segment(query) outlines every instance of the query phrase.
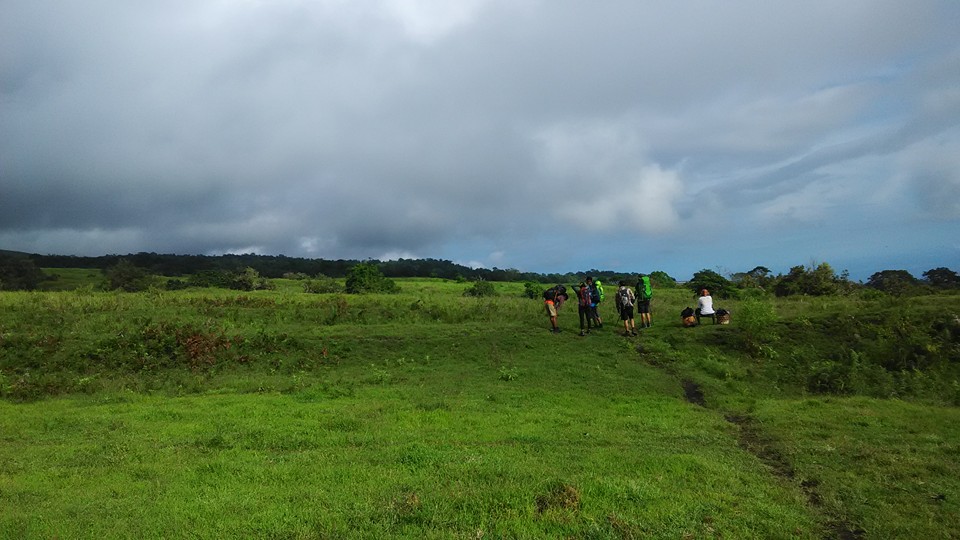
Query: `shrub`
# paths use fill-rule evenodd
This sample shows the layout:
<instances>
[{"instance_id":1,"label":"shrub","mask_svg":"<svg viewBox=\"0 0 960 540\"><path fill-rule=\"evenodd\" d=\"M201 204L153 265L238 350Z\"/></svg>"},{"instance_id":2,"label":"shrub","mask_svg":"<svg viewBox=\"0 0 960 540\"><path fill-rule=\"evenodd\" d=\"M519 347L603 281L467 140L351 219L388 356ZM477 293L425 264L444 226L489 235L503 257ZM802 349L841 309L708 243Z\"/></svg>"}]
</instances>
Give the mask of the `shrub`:
<instances>
[{"instance_id":1,"label":"shrub","mask_svg":"<svg viewBox=\"0 0 960 540\"><path fill-rule=\"evenodd\" d=\"M251 267L247 267L241 272L233 276L230 287L232 289L248 291L255 290L271 290L276 287L268 280L260 276L259 272Z\"/></svg>"},{"instance_id":2,"label":"shrub","mask_svg":"<svg viewBox=\"0 0 960 540\"><path fill-rule=\"evenodd\" d=\"M316 294L331 293L340 293L344 292L344 286L339 283L336 279L327 276L323 274L319 274L313 279L309 279L303 282L303 286L304 292Z\"/></svg>"},{"instance_id":3,"label":"shrub","mask_svg":"<svg viewBox=\"0 0 960 540\"><path fill-rule=\"evenodd\" d=\"M477 281L470 287L465 290L463 294L464 296L483 297L490 297L498 295L492 283L481 279Z\"/></svg>"},{"instance_id":4,"label":"shrub","mask_svg":"<svg viewBox=\"0 0 960 540\"><path fill-rule=\"evenodd\" d=\"M367 263L358 263L347 273L345 289L347 293L355 294L370 293L394 293L399 292L399 288L395 282L385 277L377 265L368 261Z\"/></svg>"},{"instance_id":5,"label":"shrub","mask_svg":"<svg viewBox=\"0 0 960 540\"><path fill-rule=\"evenodd\" d=\"M524 282L524 290L522 294L523 297L533 299L537 299L541 297L542 293L542 285L534 282Z\"/></svg>"},{"instance_id":6,"label":"shrub","mask_svg":"<svg viewBox=\"0 0 960 540\"><path fill-rule=\"evenodd\" d=\"M769 301L754 297L743 301L737 314L737 325L744 339L744 347L750 353L756 355L771 351L766 345L778 340L779 336L777 332L776 323L778 318L775 310Z\"/></svg>"},{"instance_id":7,"label":"shrub","mask_svg":"<svg viewBox=\"0 0 960 540\"><path fill-rule=\"evenodd\" d=\"M150 276L146 270L136 266L127 259L120 259L115 266L105 269L103 272L107 280L107 287L110 291L119 289L129 292L133 292L146 290L150 285Z\"/></svg>"},{"instance_id":8,"label":"shrub","mask_svg":"<svg viewBox=\"0 0 960 540\"><path fill-rule=\"evenodd\" d=\"M32 290L37 288L40 282L46 278L43 272L36 266L32 260L27 257L0 253L0 290Z\"/></svg>"}]
</instances>

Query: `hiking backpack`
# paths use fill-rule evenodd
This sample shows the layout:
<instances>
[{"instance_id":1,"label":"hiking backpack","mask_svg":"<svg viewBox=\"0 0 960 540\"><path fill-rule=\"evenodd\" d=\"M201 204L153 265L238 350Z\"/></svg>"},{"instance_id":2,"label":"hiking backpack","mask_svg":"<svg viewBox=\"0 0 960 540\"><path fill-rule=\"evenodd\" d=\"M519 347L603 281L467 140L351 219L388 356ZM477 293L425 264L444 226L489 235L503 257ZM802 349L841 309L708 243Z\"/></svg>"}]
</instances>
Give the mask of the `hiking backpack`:
<instances>
[{"instance_id":1,"label":"hiking backpack","mask_svg":"<svg viewBox=\"0 0 960 540\"><path fill-rule=\"evenodd\" d=\"M618 289L617 295L617 304L621 309L625 307L630 307L633 305L629 298L629 289L626 287L622 287Z\"/></svg>"},{"instance_id":2,"label":"hiking backpack","mask_svg":"<svg viewBox=\"0 0 960 540\"><path fill-rule=\"evenodd\" d=\"M652 288L649 276L644 276L638 281L637 285L636 298L640 301L649 301L652 297Z\"/></svg>"},{"instance_id":3,"label":"hiking backpack","mask_svg":"<svg viewBox=\"0 0 960 540\"><path fill-rule=\"evenodd\" d=\"M556 300L558 295L563 295L566 293L566 289L561 285L557 285L544 291L543 296L544 300Z\"/></svg>"}]
</instances>

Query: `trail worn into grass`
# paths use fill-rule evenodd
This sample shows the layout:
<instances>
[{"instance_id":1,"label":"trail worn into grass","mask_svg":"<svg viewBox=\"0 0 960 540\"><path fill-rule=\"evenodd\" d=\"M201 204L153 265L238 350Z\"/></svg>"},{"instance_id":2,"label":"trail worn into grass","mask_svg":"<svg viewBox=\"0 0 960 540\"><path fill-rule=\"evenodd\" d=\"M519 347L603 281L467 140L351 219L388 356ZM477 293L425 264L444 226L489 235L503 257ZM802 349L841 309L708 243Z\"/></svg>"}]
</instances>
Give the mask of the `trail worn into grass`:
<instances>
[{"instance_id":1,"label":"trail worn into grass","mask_svg":"<svg viewBox=\"0 0 960 540\"><path fill-rule=\"evenodd\" d=\"M725 420L736 427L737 440L739 447L755 456L768 468L773 476L793 482L796 476L796 470L785 455L778 449L781 445L774 437L763 431L759 423L750 415L729 413L724 415ZM807 479L800 482L799 487L804 494L809 506L819 514L825 516L823 524L827 538L845 540L859 540L865 538L866 531L855 524L838 516L823 504L823 499L818 491L819 481L815 479ZM702 387L691 379L685 378L681 382L686 400L693 404L706 408L706 400Z\"/></svg>"}]
</instances>

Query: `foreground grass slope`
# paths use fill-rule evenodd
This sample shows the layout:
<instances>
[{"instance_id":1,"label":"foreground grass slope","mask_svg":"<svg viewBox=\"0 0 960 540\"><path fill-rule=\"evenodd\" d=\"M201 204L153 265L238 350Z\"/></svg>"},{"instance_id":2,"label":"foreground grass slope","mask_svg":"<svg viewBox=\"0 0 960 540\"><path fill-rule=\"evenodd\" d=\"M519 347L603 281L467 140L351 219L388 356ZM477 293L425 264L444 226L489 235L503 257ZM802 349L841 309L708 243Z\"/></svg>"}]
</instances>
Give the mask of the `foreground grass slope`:
<instances>
[{"instance_id":1,"label":"foreground grass slope","mask_svg":"<svg viewBox=\"0 0 960 540\"><path fill-rule=\"evenodd\" d=\"M571 331L572 305L560 312L564 334L551 335L538 302L519 298L519 284L496 284L502 296L491 299L462 298L463 285L432 280L401 280L402 294L387 296L306 295L281 279L275 292L184 291L175 293L5 293L0 296L0 386L8 401L0 403L0 537L251 536L301 538L383 537L472 538L485 537L682 538L959 537L958 409L931 401L807 395L806 377L774 367L792 355L787 331L761 344L782 355L774 360L749 354L736 318L726 327L678 328L668 315L689 301L684 292L658 291L654 328L635 340L618 336L608 310L606 328L584 340ZM782 322L813 328L838 311L828 304L802 310L791 304L778 306ZM705 407L687 402L681 381L694 382L705 394Z\"/></svg>"}]
</instances>

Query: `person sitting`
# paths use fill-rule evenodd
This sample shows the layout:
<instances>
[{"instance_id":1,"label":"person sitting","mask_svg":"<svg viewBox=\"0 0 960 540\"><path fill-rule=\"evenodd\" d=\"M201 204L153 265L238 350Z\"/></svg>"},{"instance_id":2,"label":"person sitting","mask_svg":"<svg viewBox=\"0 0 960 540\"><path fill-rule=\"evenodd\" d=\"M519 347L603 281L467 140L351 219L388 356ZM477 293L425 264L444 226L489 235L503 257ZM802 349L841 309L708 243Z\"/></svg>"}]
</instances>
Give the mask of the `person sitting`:
<instances>
[{"instance_id":1,"label":"person sitting","mask_svg":"<svg viewBox=\"0 0 960 540\"><path fill-rule=\"evenodd\" d=\"M700 324L701 316L705 316L710 317L714 324L716 324L716 315L713 306L713 302L709 292L707 289L701 289L700 296L698 299L698 306L694 313L698 324Z\"/></svg>"}]
</instances>

